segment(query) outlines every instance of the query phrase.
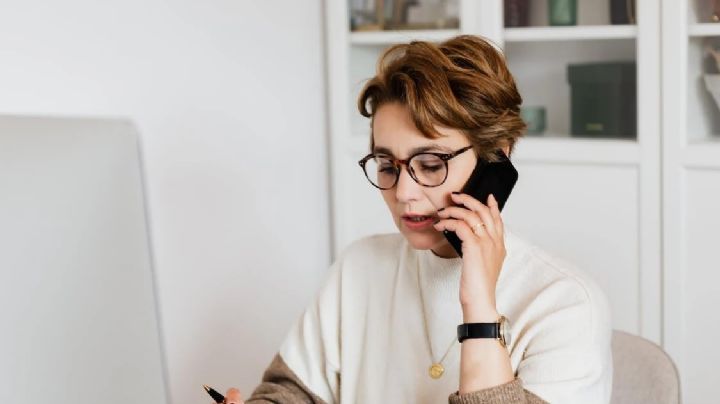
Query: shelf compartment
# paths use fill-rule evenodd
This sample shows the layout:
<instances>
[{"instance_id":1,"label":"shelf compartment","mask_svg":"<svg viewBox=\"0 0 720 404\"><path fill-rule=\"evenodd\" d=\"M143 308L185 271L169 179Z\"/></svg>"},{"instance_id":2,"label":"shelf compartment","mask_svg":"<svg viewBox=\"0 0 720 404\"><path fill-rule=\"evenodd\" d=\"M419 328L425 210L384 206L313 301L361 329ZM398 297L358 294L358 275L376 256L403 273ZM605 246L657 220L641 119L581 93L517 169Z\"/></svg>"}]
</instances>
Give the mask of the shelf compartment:
<instances>
[{"instance_id":1,"label":"shelf compartment","mask_svg":"<svg viewBox=\"0 0 720 404\"><path fill-rule=\"evenodd\" d=\"M637 37L637 26L633 25L599 25L597 26L571 26L567 27L553 26L513 28L506 28L504 31L504 38L506 42L540 42L563 41L599 40L608 39L632 39Z\"/></svg>"},{"instance_id":2,"label":"shelf compartment","mask_svg":"<svg viewBox=\"0 0 720 404\"><path fill-rule=\"evenodd\" d=\"M570 134L570 87L567 81L566 73L567 65L571 63L579 63L630 60L635 60L635 39L616 39L614 40L597 40L565 43L551 42L531 43L523 42L507 44L505 51L509 64L523 98L523 105L533 106L544 105L547 110L547 133ZM352 47L350 52L349 77L348 111L350 118L350 128L353 133L369 133L369 121L358 113L356 103L358 95L364 84L374 73L376 62L383 50L382 45ZM555 55L550 61L545 56L549 54Z\"/></svg>"},{"instance_id":3,"label":"shelf compartment","mask_svg":"<svg viewBox=\"0 0 720 404\"><path fill-rule=\"evenodd\" d=\"M635 57L636 39L615 39L613 40L596 40L577 42L547 42L531 43L527 42L507 43L505 51L509 66L523 99L523 106L544 106L546 110L546 132L550 134L569 134L571 130L571 89L567 77L567 68L568 64L616 61L634 61ZM546 56L553 55L552 59Z\"/></svg>"}]
</instances>

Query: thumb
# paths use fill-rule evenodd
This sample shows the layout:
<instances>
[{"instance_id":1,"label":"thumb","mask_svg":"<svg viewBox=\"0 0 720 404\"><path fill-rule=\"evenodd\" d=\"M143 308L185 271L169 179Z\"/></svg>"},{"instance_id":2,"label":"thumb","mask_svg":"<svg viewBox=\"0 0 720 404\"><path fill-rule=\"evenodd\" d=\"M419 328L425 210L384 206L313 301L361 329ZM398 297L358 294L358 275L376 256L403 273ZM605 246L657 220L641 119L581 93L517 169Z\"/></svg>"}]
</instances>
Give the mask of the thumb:
<instances>
[{"instance_id":1,"label":"thumb","mask_svg":"<svg viewBox=\"0 0 720 404\"><path fill-rule=\"evenodd\" d=\"M244 402L241 396L240 391L236 388L229 388L225 396L225 404L244 404Z\"/></svg>"}]
</instances>

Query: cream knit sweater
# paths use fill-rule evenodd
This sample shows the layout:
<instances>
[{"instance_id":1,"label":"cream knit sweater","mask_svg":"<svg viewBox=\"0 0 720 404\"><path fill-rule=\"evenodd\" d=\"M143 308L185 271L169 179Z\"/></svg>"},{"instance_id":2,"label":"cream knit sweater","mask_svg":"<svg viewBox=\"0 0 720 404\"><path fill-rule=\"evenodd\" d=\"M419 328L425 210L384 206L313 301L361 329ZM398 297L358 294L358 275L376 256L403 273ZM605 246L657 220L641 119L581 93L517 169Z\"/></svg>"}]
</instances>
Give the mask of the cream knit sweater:
<instances>
[{"instance_id":1,"label":"cream knit sweater","mask_svg":"<svg viewBox=\"0 0 720 404\"><path fill-rule=\"evenodd\" d=\"M612 382L611 323L607 299L594 281L568 263L550 255L512 233L506 226L505 237L507 254L496 288L497 310L511 322L512 341L509 347L511 364L517 378L512 383L458 396L460 345L456 339L456 326L463 321L458 292L462 258L439 258L431 250L414 250L400 233L369 236L352 243L332 265L324 285L287 335L275 359L264 375L263 382L246 402L377 403L538 403L609 403ZM439 379L432 379L428 373L429 366L444 356L445 374ZM420 292L425 303L424 312Z\"/></svg>"}]
</instances>

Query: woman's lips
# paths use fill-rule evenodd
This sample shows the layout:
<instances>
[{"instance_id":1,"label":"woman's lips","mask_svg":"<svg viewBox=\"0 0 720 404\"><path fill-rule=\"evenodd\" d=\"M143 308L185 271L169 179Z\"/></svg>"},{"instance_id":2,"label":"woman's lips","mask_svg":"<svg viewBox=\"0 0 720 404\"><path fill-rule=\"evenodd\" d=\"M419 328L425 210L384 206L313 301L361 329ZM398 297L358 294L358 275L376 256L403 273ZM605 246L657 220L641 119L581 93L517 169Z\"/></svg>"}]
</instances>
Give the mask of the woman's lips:
<instances>
[{"instance_id":1,"label":"woman's lips","mask_svg":"<svg viewBox=\"0 0 720 404\"><path fill-rule=\"evenodd\" d=\"M419 230L424 229L432 225L435 221L435 217L427 216L425 220L420 221L416 221L410 220L410 218L406 216L402 216L402 220L406 227L412 230Z\"/></svg>"}]
</instances>

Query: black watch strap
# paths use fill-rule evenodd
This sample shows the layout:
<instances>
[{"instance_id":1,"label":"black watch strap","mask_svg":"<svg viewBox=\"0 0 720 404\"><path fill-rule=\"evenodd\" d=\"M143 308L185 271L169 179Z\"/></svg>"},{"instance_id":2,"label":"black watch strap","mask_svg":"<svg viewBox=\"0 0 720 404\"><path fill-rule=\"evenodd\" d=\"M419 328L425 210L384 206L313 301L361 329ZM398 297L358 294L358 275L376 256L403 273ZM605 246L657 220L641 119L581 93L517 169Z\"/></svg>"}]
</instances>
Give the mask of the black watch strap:
<instances>
[{"instance_id":1,"label":"black watch strap","mask_svg":"<svg viewBox=\"0 0 720 404\"><path fill-rule=\"evenodd\" d=\"M497 339L500 337L499 332L499 323L465 323L457 326L457 334L458 340L461 344L465 339L474 338L492 338Z\"/></svg>"}]
</instances>

